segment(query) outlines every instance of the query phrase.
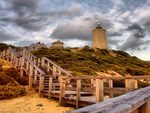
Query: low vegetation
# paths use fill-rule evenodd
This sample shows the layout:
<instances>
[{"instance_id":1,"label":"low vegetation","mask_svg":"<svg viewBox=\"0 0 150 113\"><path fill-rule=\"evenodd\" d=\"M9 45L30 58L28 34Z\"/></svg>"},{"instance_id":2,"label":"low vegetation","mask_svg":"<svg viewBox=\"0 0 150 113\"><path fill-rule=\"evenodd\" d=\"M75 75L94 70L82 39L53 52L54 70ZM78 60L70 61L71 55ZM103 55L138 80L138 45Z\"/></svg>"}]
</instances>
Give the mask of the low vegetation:
<instances>
[{"instance_id":1,"label":"low vegetation","mask_svg":"<svg viewBox=\"0 0 150 113\"><path fill-rule=\"evenodd\" d=\"M78 50L80 49L74 48L76 49L71 48L65 49L50 49L44 48L37 51L33 51L33 54L39 57L45 56L53 61L63 68L67 70L72 72L74 74L79 76L86 75L97 75L97 72L103 72L107 73L108 69L110 71L114 71L124 76L126 74L135 75L133 76L144 75L150 75L150 63L146 61L143 61L134 56L132 56L125 52L121 51L117 51L99 50L100 49L94 50L86 46L82 49Z\"/></svg>"},{"instance_id":2,"label":"low vegetation","mask_svg":"<svg viewBox=\"0 0 150 113\"><path fill-rule=\"evenodd\" d=\"M25 94L25 89L21 86L24 85L28 84L28 79L23 77L22 79L19 74L19 70L18 70L15 68L11 66L10 65L10 64L5 61L0 59L0 100L3 99L8 99L20 96Z\"/></svg>"}]
</instances>

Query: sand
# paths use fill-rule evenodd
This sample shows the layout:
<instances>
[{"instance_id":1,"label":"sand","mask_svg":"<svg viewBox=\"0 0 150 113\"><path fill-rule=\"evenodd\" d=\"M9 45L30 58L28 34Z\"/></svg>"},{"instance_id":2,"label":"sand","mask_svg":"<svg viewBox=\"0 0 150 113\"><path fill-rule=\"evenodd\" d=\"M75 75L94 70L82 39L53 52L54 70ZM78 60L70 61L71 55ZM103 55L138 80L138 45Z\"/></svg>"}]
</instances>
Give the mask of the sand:
<instances>
[{"instance_id":1,"label":"sand","mask_svg":"<svg viewBox=\"0 0 150 113\"><path fill-rule=\"evenodd\" d=\"M31 91L33 92L28 92L25 96L7 100L0 100L0 113L67 113L65 112L74 109L70 107L65 107L59 106L58 101L56 101L52 99L44 98L39 96L38 93Z\"/></svg>"}]
</instances>

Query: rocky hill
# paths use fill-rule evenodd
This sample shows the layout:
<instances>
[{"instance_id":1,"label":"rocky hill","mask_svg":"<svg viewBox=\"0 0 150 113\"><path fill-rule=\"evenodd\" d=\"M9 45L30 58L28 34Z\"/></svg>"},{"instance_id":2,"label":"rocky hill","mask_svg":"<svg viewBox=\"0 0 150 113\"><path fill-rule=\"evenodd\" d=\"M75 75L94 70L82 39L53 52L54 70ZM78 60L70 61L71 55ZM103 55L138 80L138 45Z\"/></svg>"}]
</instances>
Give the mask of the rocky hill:
<instances>
[{"instance_id":1,"label":"rocky hill","mask_svg":"<svg viewBox=\"0 0 150 113\"><path fill-rule=\"evenodd\" d=\"M60 66L65 69L71 72L75 75L81 76L84 75L97 75L102 72L107 73L112 75L116 75L116 73L117 73L123 76L127 74L134 75L134 76L143 75L150 75L150 62L144 61L141 60L134 56L132 56L127 53L123 51L108 50L104 50L96 49L97 50L92 49L87 46L85 46L83 49L77 48L57 49L50 49L44 48L37 51L33 51L32 53L37 56L40 57L44 56L50 59L55 62Z\"/></svg>"}]
</instances>

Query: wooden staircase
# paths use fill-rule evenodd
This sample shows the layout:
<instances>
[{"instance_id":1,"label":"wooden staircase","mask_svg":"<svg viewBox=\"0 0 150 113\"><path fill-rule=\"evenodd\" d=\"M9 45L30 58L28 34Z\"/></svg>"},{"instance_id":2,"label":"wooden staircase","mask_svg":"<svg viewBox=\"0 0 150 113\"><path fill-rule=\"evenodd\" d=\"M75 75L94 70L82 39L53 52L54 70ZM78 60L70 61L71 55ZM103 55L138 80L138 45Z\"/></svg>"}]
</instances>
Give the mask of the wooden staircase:
<instances>
[{"instance_id":1,"label":"wooden staircase","mask_svg":"<svg viewBox=\"0 0 150 113\"><path fill-rule=\"evenodd\" d=\"M61 77L63 73L63 76L73 76L65 70L60 67L50 60L44 57L40 58L39 58L35 56L30 52L28 51L24 48L20 50L16 51L15 49L9 48L0 53L0 57L10 62L16 67L20 70L21 76L24 76L24 73L29 76L29 88L32 88L32 85L34 85L38 88L39 92L39 93L43 93L45 95L49 95L50 89L51 87L51 90L56 91L60 90L60 75ZM51 79L50 81L50 77L52 77ZM53 83L50 83L51 82Z\"/></svg>"},{"instance_id":2,"label":"wooden staircase","mask_svg":"<svg viewBox=\"0 0 150 113\"><path fill-rule=\"evenodd\" d=\"M104 96L105 93L109 94L109 97L113 97L115 93L116 94L121 94L134 90L138 88L138 83L139 79L150 79L149 75L145 76L141 76L121 77L101 77L93 76L75 77L47 58L45 57L39 58L35 56L24 48L18 51L15 50L11 48L9 48L0 53L0 57L10 62L16 67L20 70L21 76L22 77L26 75L30 76L29 77L29 89L33 89L32 88L33 85L37 87L39 94L43 93L42 94L49 97L58 98L59 100L60 105L63 103L71 104L76 105L76 108L83 106L86 106L91 104L98 103L104 100ZM132 102L139 102L137 103L146 102L144 103L134 109L131 109L131 105L135 106L136 104L135 103L130 103L132 104L128 107L130 112L127 113L137 113L139 112L133 110L140 109L142 108L138 108L143 105L144 107L148 105L150 105L150 92L148 91L150 88L149 86L148 88L144 89L147 93L143 100L137 101L139 99L134 99L134 101ZM105 105L106 102L104 101L103 104L97 104L93 106L84 109L87 113L87 109L92 110L91 112L93 112L93 109L99 109L93 113L99 113L99 111L102 111L104 105L108 111L108 107L110 111L116 108L120 108L120 104L116 103L116 106L111 108ZM124 80L125 82L125 88L121 88L113 87L113 81L116 80ZM135 95L139 94L144 90L137 90L131 94L135 94ZM81 82L85 80L89 80L90 82L89 84L85 84ZM119 100L117 99L112 99L112 104L110 105L114 105L113 103L117 102ZM82 113L82 110L83 109L71 112L72 113L79 112L77 113ZM124 97L130 97L129 93L128 95L124 95L123 94L122 99L124 99ZM144 113L150 113L148 109L147 112L141 112ZM139 95L139 98L143 97L143 95ZM106 82L107 80L107 86L105 86ZM108 113L113 113L111 112L105 112ZM115 113L120 113L118 112L112 112ZM129 100L128 102L124 104L128 104Z\"/></svg>"}]
</instances>

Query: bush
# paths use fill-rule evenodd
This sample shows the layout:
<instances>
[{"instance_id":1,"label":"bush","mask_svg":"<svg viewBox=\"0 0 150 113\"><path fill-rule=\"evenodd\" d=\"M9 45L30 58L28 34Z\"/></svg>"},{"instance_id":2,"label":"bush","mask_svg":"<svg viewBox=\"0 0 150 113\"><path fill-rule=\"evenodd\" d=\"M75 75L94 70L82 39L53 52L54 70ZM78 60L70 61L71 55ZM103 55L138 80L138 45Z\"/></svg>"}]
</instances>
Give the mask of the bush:
<instances>
[{"instance_id":1,"label":"bush","mask_svg":"<svg viewBox=\"0 0 150 113\"><path fill-rule=\"evenodd\" d=\"M9 67L11 68L5 68L7 69L3 70L3 73L10 78L12 78L16 81L21 85L27 85L28 83L28 77L26 76L22 78L20 75L20 74L19 70L13 67Z\"/></svg>"},{"instance_id":2,"label":"bush","mask_svg":"<svg viewBox=\"0 0 150 113\"><path fill-rule=\"evenodd\" d=\"M9 85L3 85L5 86L0 85L0 100L5 99L9 99L24 95L25 93L25 89L19 86L11 86L11 84L7 84Z\"/></svg>"},{"instance_id":3,"label":"bush","mask_svg":"<svg viewBox=\"0 0 150 113\"><path fill-rule=\"evenodd\" d=\"M19 85L14 79L8 76L3 73L1 73L0 76L0 85L5 85L10 84L14 86Z\"/></svg>"},{"instance_id":4,"label":"bush","mask_svg":"<svg viewBox=\"0 0 150 113\"><path fill-rule=\"evenodd\" d=\"M143 61L135 57L130 56L129 54L123 51L114 51L112 52L116 53L116 57L113 57L113 56L109 54L108 50L104 49L103 50L99 49L93 50L95 49L92 49L87 46L84 47L84 48L79 51L75 52L69 51L69 47L66 51L66 49L43 49L36 51L32 52L37 56L44 56L50 59L66 70L80 72L84 74L95 74L96 72L103 71L107 72L107 70L110 70L115 71L121 75L128 74L128 73L135 76L138 75L149 75L150 73L150 62Z\"/></svg>"}]
</instances>

